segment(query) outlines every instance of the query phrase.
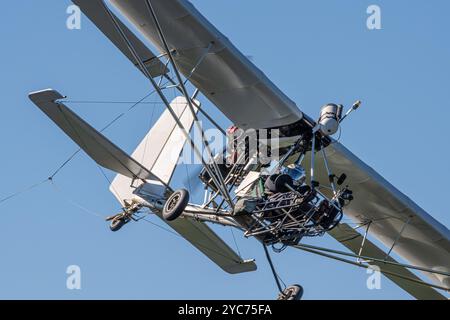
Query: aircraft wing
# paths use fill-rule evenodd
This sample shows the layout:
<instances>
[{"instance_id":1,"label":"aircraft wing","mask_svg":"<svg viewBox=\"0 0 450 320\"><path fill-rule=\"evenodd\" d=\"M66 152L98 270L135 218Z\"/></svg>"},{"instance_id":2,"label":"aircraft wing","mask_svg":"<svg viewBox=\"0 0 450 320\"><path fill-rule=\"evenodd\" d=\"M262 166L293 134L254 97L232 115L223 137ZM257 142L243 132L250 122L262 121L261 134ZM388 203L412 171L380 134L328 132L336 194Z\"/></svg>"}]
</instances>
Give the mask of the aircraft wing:
<instances>
[{"instance_id":1,"label":"aircraft wing","mask_svg":"<svg viewBox=\"0 0 450 320\"><path fill-rule=\"evenodd\" d=\"M264 128L280 126L292 123L301 119L302 114L295 104L240 52L235 48L233 44L210 23L187 1L181 0L151 0L170 47L176 51L174 56L178 67L185 76L190 77L190 81L235 124L242 128ZM129 19L144 36L163 52L161 41L159 37L152 19L144 1L138 0L112 0L111 3L116 6L123 15Z\"/></svg>"},{"instance_id":2,"label":"aircraft wing","mask_svg":"<svg viewBox=\"0 0 450 320\"><path fill-rule=\"evenodd\" d=\"M218 265L221 269L228 273L233 274L255 271L257 268L256 263L252 260L244 260L232 249L210 228L203 222L193 219L185 217L181 217L171 222L166 221L159 213L158 216L172 228L204 254L212 261Z\"/></svg>"},{"instance_id":3,"label":"aircraft wing","mask_svg":"<svg viewBox=\"0 0 450 320\"><path fill-rule=\"evenodd\" d=\"M291 124L302 119L303 115L294 103L283 93L257 68L221 33L186 0L151 0L166 38L181 72L236 125L242 128L268 128ZM343 146L336 142L327 147L332 169L337 175L345 171L348 177L347 182L355 193L355 199L346 209L346 214L359 222L372 221L369 232L380 240L389 248L412 264L445 272L450 272L450 234L448 229L433 218L397 189ZM144 0L111 0L121 13L131 21L141 33L163 52L160 39ZM450 287L449 277L426 274L437 284ZM318 170L323 183L328 184L325 170Z\"/></svg>"},{"instance_id":4,"label":"aircraft wing","mask_svg":"<svg viewBox=\"0 0 450 320\"><path fill-rule=\"evenodd\" d=\"M163 183L169 184L176 168L179 163L179 158L186 143L186 139L167 109L165 110L132 154L132 158L138 159L142 165L150 169L152 173L158 176ZM154 213L185 239L225 271L232 274L254 271L257 267L253 260L244 260L219 237L206 223L182 216L174 221L166 221L159 212L155 209ZM132 200L136 195L147 200L147 195L155 195L164 196L164 188L160 188L157 183L148 183L141 188L135 189L131 187L131 178L120 174L113 179L110 190L124 207L126 201ZM188 107L185 97L177 97L170 103L171 107L185 128L189 131L193 124L194 118ZM196 105L200 106L200 102L196 101Z\"/></svg>"}]
</instances>

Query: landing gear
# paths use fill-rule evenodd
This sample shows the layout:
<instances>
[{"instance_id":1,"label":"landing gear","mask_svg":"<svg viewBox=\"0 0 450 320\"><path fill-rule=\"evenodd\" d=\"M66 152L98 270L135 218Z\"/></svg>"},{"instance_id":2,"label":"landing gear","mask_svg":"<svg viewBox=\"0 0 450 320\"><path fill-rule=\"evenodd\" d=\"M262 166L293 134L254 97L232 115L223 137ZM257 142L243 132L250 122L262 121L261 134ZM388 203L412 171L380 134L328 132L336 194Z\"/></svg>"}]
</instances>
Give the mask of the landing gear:
<instances>
[{"instance_id":1,"label":"landing gear","mask_svg":"<svg viewBox=\"0 0 450 320\"><path fill-rule=\"evenodd\" d=\"M277 300L301 300L304 291L302 286L296 284L288 287L281 292L278 297Z\"/></svg>"},{"instance_id":2,"label":"landing gear","mask_svg":"<svg viewBox=\"0 0 450 320\"><path fill-rule=\"evenodd\" d=\"M184 189L179 189L172 194L167 200L163 208L162 213L164 219L168 221L172 221L178 218L184 211L189 201L189 192Z\"/></svg>"}]
</instances>

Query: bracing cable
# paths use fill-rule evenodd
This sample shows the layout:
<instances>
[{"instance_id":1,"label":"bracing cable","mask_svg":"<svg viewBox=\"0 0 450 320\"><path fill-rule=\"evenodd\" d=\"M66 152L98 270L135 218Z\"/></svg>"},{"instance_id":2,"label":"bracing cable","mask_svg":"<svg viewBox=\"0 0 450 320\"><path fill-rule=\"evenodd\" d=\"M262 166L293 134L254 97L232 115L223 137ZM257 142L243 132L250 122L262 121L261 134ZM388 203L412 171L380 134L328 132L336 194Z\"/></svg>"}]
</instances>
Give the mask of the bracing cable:
<instances>
[{"instance_id":1,"label":"bracing cable","mask_svg":"<svg viewBox=\"0 0 450 320\"><path fill-rule=\"evenodd\" d=\"M28 187L18 191L5 197L0 199L0 205L8 201L36 188L45 183L50 181L65 167L72 161L81 150L81 147L74 152L46 179L33 184ZM143 104L157 104L154 102L146 102L144 101L157 91L154 90L144 96L136 102L129 102L133 104L126 110L122 112L115 117L102 128L99 132L103 132L106 130L131 111L137 106ZM80 103L120 103L122 104L127 102L117 101L82 101L70 100L66 100L63 102Z\"/></svg>"},{"instance_id":2,"label":"bracing cable","mask_svg":"<svg viewBox=\"0 0 450 320\"><path fill-rule=\"evenodd\" d=\"M50 179L48 178L44 180L37 183L35 183L26 188L16 192L12 194L1 199L0 200L0 204L1 204L18 196L22 194L32 190L38 187L47 182L49 182Z\"/></svg>"}]
</instances>

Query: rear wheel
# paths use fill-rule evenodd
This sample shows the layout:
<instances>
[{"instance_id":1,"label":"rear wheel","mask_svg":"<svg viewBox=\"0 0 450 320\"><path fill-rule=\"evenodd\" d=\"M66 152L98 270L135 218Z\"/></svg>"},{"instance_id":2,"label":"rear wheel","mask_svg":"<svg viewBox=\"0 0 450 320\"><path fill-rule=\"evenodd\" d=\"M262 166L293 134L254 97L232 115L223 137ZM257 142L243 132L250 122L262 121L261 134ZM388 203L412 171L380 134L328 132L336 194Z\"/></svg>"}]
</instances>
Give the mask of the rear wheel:
<instances>
[{"instance_id":1,"label":"rear wheel","mask_svg":"<svg viewBox=\"0 0 450 320\"><path fill-rule=\"evenodd\" d=\"M189 201L189 192L184 189L179 189L172 194L167 200L163 208L162 213L164 219L168 221L172 221L178 218L184 211Z\"/></svg>"},{"instance_id":2,"label":"rear wheel","mask_svg":"<svg viewBox=\"0 0 450 320\"><path fill-rule=\"evenodd\" d=\"M114 232L119 231L126 223L126 222L123 217L116 217L111 220L110 226L110 230Z\"/></svg>"},{"instance_id":3,"label":"rear wheel","mask_svg":"<svg viewBox=\"0 0 450 320\"><path fill-rule=\"evenodd\" d=\"M298 285L292 285L283 290L283 294L280 294L278 298L278 300L299 300L302 298L303 294L303 290L302 286Z\"/></svg>"}]
</instances>

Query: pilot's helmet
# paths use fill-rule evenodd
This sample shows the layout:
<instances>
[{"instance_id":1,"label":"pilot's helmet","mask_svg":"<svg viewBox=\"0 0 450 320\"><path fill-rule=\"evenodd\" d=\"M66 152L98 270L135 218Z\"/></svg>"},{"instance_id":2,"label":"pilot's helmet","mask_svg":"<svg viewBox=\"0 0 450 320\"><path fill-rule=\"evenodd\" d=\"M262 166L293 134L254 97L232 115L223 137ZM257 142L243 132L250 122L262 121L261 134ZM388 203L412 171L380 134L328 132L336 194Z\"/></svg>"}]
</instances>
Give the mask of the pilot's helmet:
<instances>
[{"instance_id":1,"label":"pilot's helmet","mask_svg":"<svg viewBox=\"0 0 450 320\"><path fill-rule=\"evenodd\" d=\"M286 174L290 176L295 184L299 185L303 184L306 178L306 174L305 170L302 166L293 164L290 165L284 168L281 171L282 174Z\"/></svg>"}]
</instances>

